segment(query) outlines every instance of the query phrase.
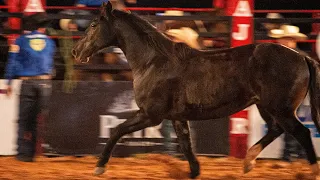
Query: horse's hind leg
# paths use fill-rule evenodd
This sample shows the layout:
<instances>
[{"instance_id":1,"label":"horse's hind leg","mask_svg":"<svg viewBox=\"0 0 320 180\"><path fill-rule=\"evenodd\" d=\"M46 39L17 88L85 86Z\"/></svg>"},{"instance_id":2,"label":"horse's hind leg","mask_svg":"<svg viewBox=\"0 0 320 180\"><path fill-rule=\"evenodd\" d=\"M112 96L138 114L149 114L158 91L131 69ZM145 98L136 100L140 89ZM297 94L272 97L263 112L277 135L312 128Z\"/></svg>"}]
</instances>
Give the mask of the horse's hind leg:
<instances>
[{"instance_id":1,"label":"horse's hind leg","mask_svg":"<svg viewBox=\"0 0 320 180\"><path fill-rule=\"evenodd\" d=\"M192 149L190 134L190 131L188 121L172 121L177 136L181 151L183 152L189 163L191 174L190 172L190 177L193 178L197 177L200 173L200 168L199 163Z\"/></svg>"},{"instance_id":2,"label":"horse's hind leg","mask_svg":"<svg viewBox=\"0 0 320 180\"><path fill-rule=\"evenodd\" d=\"M96 170L95 171L95 175L99 175L103 173L104 173L104 168L106 163L109 161L111 153L116 143L123 135L137 131L141 130L148 127L155 126L161 123L162 119L161 120L157 120L155 121L150 119L146 116L143 114L138 113L134 118L126 120L126 121L120 124L116 127L114 132L108 140L105 147L101 157L100 158L97 164Z\"/></svg>"},{"instance_id":3,"label":"horse's hind leg","mask_svg":"<svg viewBox=\"0 0 320 180\"><path fill-rule=\"evenodd\" d=\"M280 113L282 111L277 111L279 114L278 114L276 118L278 123L283 129L294 137L304 148L306 152L307 156L307 158L311 166L311 169L314 174L317 175L319 174L319 169L315 152L311 138L310 130L307 128L302 124L300 122L295 115L294 112L289 112L283 111Z\"/></svg>"},{"instance_id":4,"label":"horse's hind leg","mask_svg":"<svg viewBox=\"0 0 320 180\"><path fill-rule=\"evenodd\" d=\"M261 116L267 124L268 130L267 134L263 137L248 150L244 161L244 173L246 173L250 171L254 168L255 162L255 160L262 150L266 147L284 132L282 128L278 125L272 116L266 109L261 107L258 104L257 106Z\"/></svg>"}]
</instances>

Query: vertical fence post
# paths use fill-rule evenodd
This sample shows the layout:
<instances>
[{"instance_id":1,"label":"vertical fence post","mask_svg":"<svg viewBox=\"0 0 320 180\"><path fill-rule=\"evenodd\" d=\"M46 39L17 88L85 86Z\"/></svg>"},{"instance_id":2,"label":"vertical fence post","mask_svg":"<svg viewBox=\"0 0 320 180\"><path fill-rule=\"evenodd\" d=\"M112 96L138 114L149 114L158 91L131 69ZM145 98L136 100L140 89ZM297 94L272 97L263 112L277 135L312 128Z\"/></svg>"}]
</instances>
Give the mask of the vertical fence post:
<instances>
[{"instance_id":1,"label":"vertical fence post","mask_svg":"<svg viewBox=\"0 0 320 180\"><path fill-rule=\"evenodd\" d=\"M227 2L226 11L228 16L232 16L232 22L231 29L232 27L231 38L231 47L235 47L243 45L250 44L253 42L253 8L254 0L228 0ZM248 143L248 127L249 123L248 116L248 109L239 112L230 116L230 132L229 136L230 144L230 154L228 155L238 158L244 158L246 154Z\"/></svg>"}]
</instances>

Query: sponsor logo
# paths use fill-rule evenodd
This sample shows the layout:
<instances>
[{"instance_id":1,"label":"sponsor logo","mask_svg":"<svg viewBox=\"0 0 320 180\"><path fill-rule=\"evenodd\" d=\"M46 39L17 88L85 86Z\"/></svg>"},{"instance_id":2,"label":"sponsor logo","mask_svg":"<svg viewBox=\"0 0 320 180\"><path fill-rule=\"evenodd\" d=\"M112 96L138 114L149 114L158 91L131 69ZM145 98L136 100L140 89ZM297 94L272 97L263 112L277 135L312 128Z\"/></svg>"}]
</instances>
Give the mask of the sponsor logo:
<instances>
[{"instance_id":1,"label":"sponsor logo","mask_svg":"<svg viewBox=\"0 0 320 180\"><path fill-rule=\"evenodd\" d=\"M30 41L29 39L29 44L32 49L36 51L41 51L46 47L46 43L44 39L31 39Z\"/></svg>"},{"instance_id":2,"label":"sponsor logo","mask_svg":"<svg viewBox=\"0 0 320 180\"><path fill-rule=\"evenodd\" d=\"M252 17L251 9L248 1L240 0L238 3L234 12L232 15L235 17ZM238 32L233 32L232 34L232 38L239 41L243 41L248 39L249 33L250 24L237 24L236 22L236 26L238 27Z\"/></svg>"},{"instance_id":3,"label":"sponsor logo","mask_svg":"<svg viewBox=\"0 0 320 180\"><path fill-rule=\"evenodd\" d=\"M232 127L230 133L233 134L248 134L248 120L244 118L232 118L230 119L231 121L231 125Z\"/></svg>"}]
</instances>

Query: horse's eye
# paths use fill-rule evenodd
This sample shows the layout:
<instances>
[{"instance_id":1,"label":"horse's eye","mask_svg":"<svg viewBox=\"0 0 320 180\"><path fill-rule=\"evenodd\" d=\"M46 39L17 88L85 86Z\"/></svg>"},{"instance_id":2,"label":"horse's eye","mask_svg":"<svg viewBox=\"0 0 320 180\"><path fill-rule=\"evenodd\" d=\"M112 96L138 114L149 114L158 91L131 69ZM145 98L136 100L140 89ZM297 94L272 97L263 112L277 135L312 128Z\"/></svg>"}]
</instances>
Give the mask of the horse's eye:
<instances>
[{"instance_id":1,"label":"horse's eye","mask_svg":"<svg viewBox=\"0 0 320 180\"><path fill-rule=\"evenodd\" d=\"M96 23L92 23L91 26L92 27L96 27Z\"/></svg>"}]
</instances>

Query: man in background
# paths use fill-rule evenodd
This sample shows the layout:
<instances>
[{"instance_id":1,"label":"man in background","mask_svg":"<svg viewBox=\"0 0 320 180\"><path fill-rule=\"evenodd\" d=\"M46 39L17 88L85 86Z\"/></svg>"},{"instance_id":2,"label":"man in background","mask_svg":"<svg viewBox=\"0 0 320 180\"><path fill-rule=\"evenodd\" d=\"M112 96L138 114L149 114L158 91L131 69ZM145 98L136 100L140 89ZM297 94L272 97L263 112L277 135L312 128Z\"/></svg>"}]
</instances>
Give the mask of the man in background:
<instances>
[{"instance_id":1,"label":"man in background","mask_svg":"<svg viewBox=\"0 0 320 180\"><path fill-rule=\"evenodd\" d=\"M283 25L278 29L271 29L268 34L269 37L276 38L277 43L286 46L295 50L304 56L308 56L308 54L298 48L297 43L298 42L296 41L308 39L306 35L299 32L300 31L298 27L297 26L287 25ZM289 134L285 132L284 141L284 145L282 159L287 162L291 162L296 158L301 159L305 159L306 158L306 154L304 149L303 148L294 137ZM298 109L297 113L299 117L299 114L304 114L303 116L310 113L308 113L310 109L308 104L309 102L305 99Z\"/></svg>"},{"instance_id":2,"label":"man in background","mask_svg":"<svg viewBox=\"0 0 320 180\"><path fill-rule=\"evenodd\" d=\"M46 13L37 13L23 18L24 27L28 28L26 33L18 37L14 43L10 46L9 53L9 59L5 71L5 77L8 81L6 94L10 97L12 93L11 83L13 78L17 78L22 80L20 94L18 122L18 138L17 143L18 147L17 149L18 153L16 157L18 161L29 162L33 162L36 152L37 128L37 122L38 116L41 112L42 117L46 117L48 113L48 104L51 93L51 79L53 72L53 57L56 49L54 41L44 34L49 23Z\"/></svg>"}]
</instances>

